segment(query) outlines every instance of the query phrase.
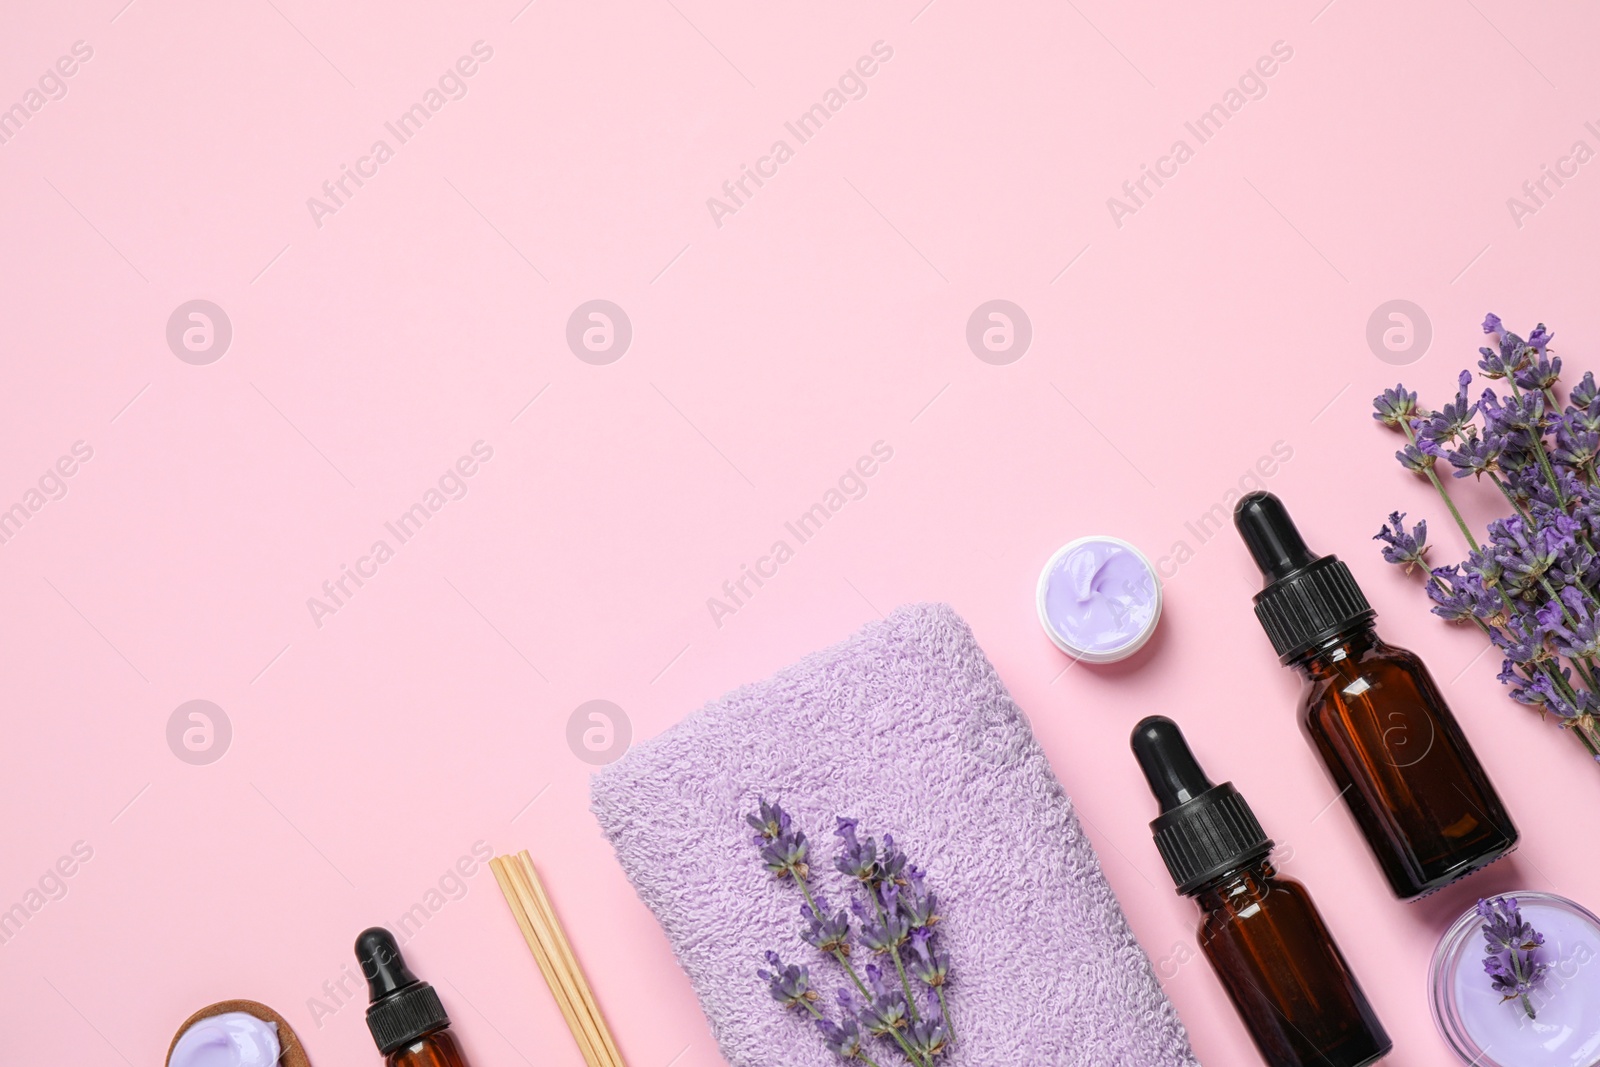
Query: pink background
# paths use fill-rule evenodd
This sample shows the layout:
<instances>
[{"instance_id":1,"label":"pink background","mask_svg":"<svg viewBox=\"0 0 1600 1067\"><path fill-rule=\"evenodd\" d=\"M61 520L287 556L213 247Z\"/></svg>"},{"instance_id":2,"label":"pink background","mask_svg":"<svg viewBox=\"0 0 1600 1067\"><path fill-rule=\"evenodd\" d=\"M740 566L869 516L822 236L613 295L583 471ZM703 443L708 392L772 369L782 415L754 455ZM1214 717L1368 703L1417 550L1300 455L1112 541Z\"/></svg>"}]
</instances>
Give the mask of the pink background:
<instances>
[{"instance_id":1,"label":"pink background","mask_svg":"<svg viewBox=\"0 0 1600 1067\"><path fill-rule=\"evenodd\" d=\"M574 2L324 5L297 0L111 0L9 8L0 20L0 107L20 100L81 39L94 53L0 150L0 289L8 356L0 413L0 507L20 502L77 440L94 453L0 550L4 622L1 908L19 902L79 840L94 854L0 951L9 1057L23 1063L155 1064L182 1018L213 1000L254 997L285 1013L320 1064L376 1062L358 1004L308 1003L341 975L361 927L394 921L478 843L537 856L632 1067L697 1067L721 1062L686 983L587 813L587 765L566 744L567 718L587 699L616 701L639 739L907 600L948 600L970 621L1076 800L1107 872L1206 1063L1258 1062L1193 941L1193 906L1173 893L1144 825L1154 812L1124 743L1140 715L1174 714L1217 776L1235 779L1316 896L1396 1041L1395 1065L1452 1063L1428 1018L1423 977L1436 935L1480 892L1525 885L1600 905L1600 866L1587 825L1600 777L1575 743L1506 699L1479 638L1429 618L1419 589L1382 564L1369 538L1391 507L1429 516L1443 561L1460 547L1428 489L1399 470L1367 399L1401 375L1437 404L1474 353L1488 309L1525 331L1543 317L1577 368L1600 364L1593 272L1600 164L1590 162L1519 226L1505 202L1600 120L1593 7L1491 0L1164 4ZM1318 547L1349 559L1393 639L1427 658L1522 826L1522 851L1492 872L1411 907L1393 901L1292 720L1297 680L1278 667L1249 607L1258 579L1231 530L1204 544L1188 528L1280 442L1293 454L1271 477ZM406 954L439 989L476 1064L581 1062L486 870L422 924ZM1147 653L1117 668L1071 667L1037 627L1032 583L1054 548L1090 531L1125 536L1159 559L1185 540L1194 556L1168 576L1164 622ZM494 458L320 628L306 605L480 439ZM706 605L879 440L894 458L736 613L714 624ZM596 297L626 309L634 340L610 366L581 362L564 341L569 314ZM980 361L964 340L974 307L1013 300L1032 320L1032 346L1009 366ZM167 346L167 318L193 298L222 306L234 336L220 361L191 366ZM223 707L234 732L223 759L191 766L167 747L168 717L194 698ZM1432 322L1433 345L1380 360L1366 342L1368 316L1389 299L1413 300ZM384 130L480 39L494 54L407 144ZM1184 130L1280 40L1293 54L1208 144ZM894 53L807 144L784 130L880 40ZM1195 154L1118 227L1105 202L1181 137ZM705 202L782 137L795 154L718 227ZM382 137L396 154L318 226L305 202Z\"/></svg>"}]
</instances>

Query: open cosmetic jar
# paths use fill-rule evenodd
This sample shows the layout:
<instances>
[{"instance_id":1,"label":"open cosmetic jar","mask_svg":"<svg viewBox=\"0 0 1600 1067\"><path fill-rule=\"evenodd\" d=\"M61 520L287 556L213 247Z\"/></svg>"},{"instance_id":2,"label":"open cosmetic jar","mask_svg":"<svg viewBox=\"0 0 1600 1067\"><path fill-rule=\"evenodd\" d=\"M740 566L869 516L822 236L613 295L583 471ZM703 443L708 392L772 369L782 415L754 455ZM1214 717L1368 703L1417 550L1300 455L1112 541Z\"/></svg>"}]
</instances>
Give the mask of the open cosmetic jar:
<instances>
[{"instance_id":1,"label":"open cosmetic jar","mask_svg":"<svg viewBox=\"0 0 1600 1067\"><path fill-rule=\"evenodd\" d=\"M1600 919L1572 901L1553 894L1532 891L1504 894L1517 902L1523 920L1545 938L1533 957L1548 969L1528 995L1525 1007L1518 998L1505 999L1485 971L1486 945L1482 919L1475 908L1467 911L1446 931L1435 952L1429 971L1430 1002L1435 1023L1445 1042L1464 1063L1479 1067L1593 1067L1600 1062Z\"/></svg>"},{"instance_id":2,"label":"open cosmetic jar","mask_svg":"<svg viewBox=\"0 0 1600 1067\"><path fill-rule=\"evenodd\" d=\"M1089 536L1072 541L1055 552L1040 573L1035 595L1039 619L1050 641L1067 654L1090 663L1112 663L1132 655L1149 640L1160 618L1162 602L1161 585L1147 558L1134 545L1113 536Z\"/></svg>"}]
</instances>

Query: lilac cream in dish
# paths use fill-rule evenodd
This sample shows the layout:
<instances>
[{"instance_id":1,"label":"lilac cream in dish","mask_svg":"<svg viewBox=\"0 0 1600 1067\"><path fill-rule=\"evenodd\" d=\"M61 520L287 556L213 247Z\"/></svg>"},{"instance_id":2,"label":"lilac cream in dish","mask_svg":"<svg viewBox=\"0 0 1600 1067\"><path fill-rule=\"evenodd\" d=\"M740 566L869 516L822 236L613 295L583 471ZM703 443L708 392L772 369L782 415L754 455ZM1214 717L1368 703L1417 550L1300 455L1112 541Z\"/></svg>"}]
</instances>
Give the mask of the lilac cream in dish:
<instances>
[{"instance_id":1,"label":"lilac cream in dish","mask_svg":"<svg viewBox=\"0 0 1600 1067\"><path fill-rule=\"evenodd\" d=\"M1160 582L1146 557L1134 545L1114 537L1093 536L1076 539L1058 550L1044 567L1037 585L1037 611L1049 640L1067 654L1090 663L1111 663L1132 655L1148 641L1159 620L1162 602Z\"/></svg>"},{"instance_id":2,"label":"lilac cream in dish","mask_svg":"<svg viewBox=\"0 0 1600 1067\"><path fill-rule=\"evenodd\" d=\"M184 1031L169 1052L168 1067L276 1067L282 1057L277 1024L244 1011L234 1011L207 1017L195 1022Z\"/></svg>"},{"instance_id":3,"label":"lilac cream in dish","mask_svg":"<svg viewBox=\"0 0 1600 1067\"><path fill-rule=\"evenodd\" d=\"M1600 919L1569 899L1543 892L1520 892L1484 901L1460 917L1443 936L1433 958L1429 975L1431 1011L1440 1034L1462 1062L1477 1067L1593 1067L1600 1062Z\"/></svg>"}]
</instances>

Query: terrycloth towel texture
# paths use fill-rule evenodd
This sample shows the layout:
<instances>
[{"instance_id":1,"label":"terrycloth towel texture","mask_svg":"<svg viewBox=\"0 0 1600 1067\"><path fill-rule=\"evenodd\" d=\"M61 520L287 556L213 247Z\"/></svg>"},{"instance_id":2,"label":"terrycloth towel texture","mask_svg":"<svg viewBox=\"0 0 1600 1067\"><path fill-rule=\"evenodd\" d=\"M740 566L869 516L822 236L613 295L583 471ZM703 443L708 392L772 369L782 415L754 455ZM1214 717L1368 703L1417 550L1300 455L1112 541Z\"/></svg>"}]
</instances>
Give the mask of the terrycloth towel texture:
<instances>
[{"instance_id":1,"label":"terrycloth towel texture","mask_svg":"<svg viewBox=\"0 0 1600 1067\"><path fill-rule=\"evenodd\" d=\"M637 891L659 920L700 999L724 1056L733 1067L829 1067L838 1062L798 1010L782 1010L754 974L768 948L809 967L823 1007L837 1015L832 992L847 982L837 966L800 940L800 898L792 882L778 882L764 869L744 818L762 796L783 803L810 837L813 876L835 909L846 900L845 879L833 869L835 813L858 817L864 834L890 834L927 873L940 902L942 942L951 958L950 1010L958 1038L946 1067L1198 1067L1183 1028L1135 940L1066 796L1028 726L963 620L945 605L913 605L761 683L735 690L632 752L594 777L593 808ZM1131 757L1107 752L1108 772L1125 775L1131 795L1145 796ZM883 1067L905 1062L897 1050L874 1043L870 1054Z\"/></svg>"}]
</instances>

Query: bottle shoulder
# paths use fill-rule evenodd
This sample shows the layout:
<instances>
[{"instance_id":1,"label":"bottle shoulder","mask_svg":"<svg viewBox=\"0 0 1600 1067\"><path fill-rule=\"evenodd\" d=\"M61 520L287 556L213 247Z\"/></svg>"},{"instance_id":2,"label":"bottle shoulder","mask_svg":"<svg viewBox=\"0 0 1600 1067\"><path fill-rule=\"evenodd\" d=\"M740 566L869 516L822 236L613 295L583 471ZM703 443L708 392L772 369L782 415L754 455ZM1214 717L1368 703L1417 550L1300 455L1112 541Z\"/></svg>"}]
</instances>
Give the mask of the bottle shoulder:
<instances>
[{"instance_id":1,"label":"bottle shoulder","mask_svg":"<svg viewBox=\"0 0 1600 1067\"><path fill-rule=\"evenodd\" d=\"M1215 918L1223 922L1245 919L1288 902L1308 899L1305 887L1297 880L1278 873L1269 863L1259 863L1230 873L1196 894L1196 900L1208 920Z\"/></svg>"},{"instance_id":2,"label":"bottle shoulder","mask_svg":"<svg viewBox=\"0 0 1600 1067\"><path fill-rule=\"evenodd\" d=\"M1226 944L1245 945L1265 940L1276 942L1285 939L1298 939L1303 931L1316 928L1319 924L1309 893L1299 881L1274 874L1268 878L1247 880L1239 884L1228 886L1202 904L1202 916L1199 931L1202 942L1224 952L1235 951L1221 947Z\"/></svg>"},{"instance_id":3,"label":"bottle shoulder","mask_svg":"<svg viewBox=\"0 0 1600 1067\"><path fill-rule=\"evenodd\" d=\"M432 1032L420 1038L413 1045L391 1052L386 1060L386 1067L469 1067L450 1029L444 1028Z\"/></svg>"},{"instance_id":4,"label":"bottle shoulder","mask_svg":"<svg viewBox=\"0 0 1600 1067\"><path fill-rule=\"evenodd\" d=\"M1362 696L1376 701L1389 697L1413 699L1421 696L1431 688L1431 677L1421 659L1409 650L1374 639L1357 647L1340 647L1306 662L1301 672L1304 680L1301 703L1302 712L1309 712L1329 703Z\"/></svg>"}]
</instances>

